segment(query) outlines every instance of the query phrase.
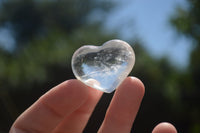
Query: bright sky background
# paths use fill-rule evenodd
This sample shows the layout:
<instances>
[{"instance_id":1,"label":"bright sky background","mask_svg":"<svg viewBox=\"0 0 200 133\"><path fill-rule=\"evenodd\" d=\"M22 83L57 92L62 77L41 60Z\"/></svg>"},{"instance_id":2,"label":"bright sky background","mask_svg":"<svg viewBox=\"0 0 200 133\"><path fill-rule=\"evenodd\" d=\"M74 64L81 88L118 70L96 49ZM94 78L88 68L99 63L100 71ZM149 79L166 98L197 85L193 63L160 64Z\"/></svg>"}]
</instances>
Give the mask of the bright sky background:
<instances>
[{"instance_id":1,"label":"bright sky background","mask_svg":"<svg viewBox=\"0 0 200 133\"><path fill-rule=\"evenodd\" d=\"M120 0L115 0L119 5L110 13L105 25L110 31L117 30L120 34L121 39L127 40L132 39L132 40L136 37L142 39L143 44L152 56L159 58L163 56L167 56L170 60L176 66L183 68L187 66L189 60L189 56L191 49L190 40L189 40L182 36L182 37L178 36L172 27L169 22L169 18L175 13L175 8L179 5L186 8L188 7L186 0Z\"/></svg>"}]
</instances>

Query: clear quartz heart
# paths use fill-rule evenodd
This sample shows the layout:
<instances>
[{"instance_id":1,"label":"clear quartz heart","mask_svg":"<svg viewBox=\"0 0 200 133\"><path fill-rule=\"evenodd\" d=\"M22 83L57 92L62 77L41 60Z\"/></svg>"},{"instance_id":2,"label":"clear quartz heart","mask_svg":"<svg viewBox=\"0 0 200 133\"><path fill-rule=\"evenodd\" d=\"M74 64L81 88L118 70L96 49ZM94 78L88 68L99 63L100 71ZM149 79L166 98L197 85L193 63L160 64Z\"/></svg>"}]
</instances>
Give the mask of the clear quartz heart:
<instances>
[{"instance_id":1,"label":"clear quartz heart","mask_svg":"<svg viewBox=\"0 0 200 133\"><path fill-rule=\"evenodd\" d=\"M72 69L74 74L76 78L84 83L89 86L96 89L109 93L115 90L128 75L131 71L134 65L135 61L135 55L133 50L129 44L121 40L110 40L105 43L101 46L95 46L87 45L83 46L76 51L73 55L72 60Z\"/></svg>"}]
</instances>

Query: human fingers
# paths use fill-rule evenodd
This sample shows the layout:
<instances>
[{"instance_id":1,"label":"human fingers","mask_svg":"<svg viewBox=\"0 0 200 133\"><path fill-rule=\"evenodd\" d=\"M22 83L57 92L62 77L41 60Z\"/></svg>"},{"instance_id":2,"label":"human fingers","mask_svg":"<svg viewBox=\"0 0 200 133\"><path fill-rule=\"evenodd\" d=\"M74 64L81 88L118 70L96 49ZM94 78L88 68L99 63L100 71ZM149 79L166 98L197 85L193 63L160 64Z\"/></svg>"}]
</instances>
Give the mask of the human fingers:
<instances>
[{"instance_id":1,"label":"human fingers","mask_svg":"<svg viewBox=\"0 0 200 133\"><path fill-rule=\"evenodd\" d=\"M88 92L88 87L79 81L77 80L68 80L55 87L48 92L40 98L17 119L11 128L10 133L24 133L33 132L50 133L58 124L61 121L67 116L69 115L77 109L87 100L89 91Z\"/></svg>"},{"instance_id":2,"label":"human fingers","mask_svg":"<svg viewBox=\"0 0 200 133\"><path fill-rule=\"evenodd\" d=\"M177 133L177 131L175 127L171 124L166 122L163 122L159 124L153 129L152 133Z\"/></svg>"},{"instance_id":3,"label":"human fingers","mask_svg":"<svg viewBox=\"0 0 200 133\"><path fill-rule=\"evenodd\" d=\"M133 77L129 77L124 80L124 81L119 87L116 91L111 102L106 114L105 118L99 130L99 133L129 133L131 129L132 125L137 113L141 102L145 92L143 83L138 79Z\"/></svg>"},{"instance_id":4,"label":"human fingers","mask_svg":"<svg viewBox=\"0 0 200 133\"><path fill-rule=\"evenodd\" d=\"M87 99L85 103L79 108L70 115L65 118L56 128L54 131L54 133L81 133L85 127L95 107L103 93L103 92L100 91L89 87L89 94Z\"/></svg>"}]
</instances>

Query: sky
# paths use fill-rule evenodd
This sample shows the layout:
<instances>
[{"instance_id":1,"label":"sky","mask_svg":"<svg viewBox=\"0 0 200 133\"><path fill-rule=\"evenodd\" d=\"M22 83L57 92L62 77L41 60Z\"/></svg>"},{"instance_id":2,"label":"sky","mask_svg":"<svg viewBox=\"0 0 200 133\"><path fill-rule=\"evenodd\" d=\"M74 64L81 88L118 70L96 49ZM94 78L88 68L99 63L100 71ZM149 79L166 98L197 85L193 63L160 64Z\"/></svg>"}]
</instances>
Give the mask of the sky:
<instances>
[{"instance_id":1,"label":"sky","mask_svg":"<svg viewBox=\"0 0 200 133\"><path fill-rule=\"evenodd\" d=\"M107 16L104 21L105 28L112 32L115 31L119 32L120 38L125 41L132 40L139 38L142 42L142 44L151 55L156 58L160 58L166 55L170 61L176 66L180 68L186 68L189 62L189 54L192 49L191 44L190 46L191 41L183 36L178 36L174 29L169 22L169 18L175 13L175 9L178 5L187 8L187 4L186 0L112 0L118 4ZM12 50L14 45L14 41L9 30L5 28L0 28L0 36L4 36L0 38L0 44L8 44L4 45L5 49Z\"/></svg>"},{"instance_id":2,"label":"sky","mask_svg":"<svg viewBox=\"0 0 200 133\"><path fill-rule=\"evenodd\" d=\"M15 41L13 36L10 30L6 28L0 28L0 45L5 49L9 51L12 51L15 47Z\"/></svg>"},{"instance_id":3,"label":"sky","mask_svg":"<svg viewBox=\"0 0 200 133\"><path fill-rule=\"evenodd\" d=\"M176 66L180 68L184 68L188 65L189 61L189 55L192 49L190 45L191 41L183 36L178 36L174 29L169 22L170 17L175 14L175 10L178 5L184 8L188 7L186 0L122 0L124 1L115 0L118 5L108 16L105 22L105 27L109 30L114 31L118 31L120 35L120 38L124 40L124 41L129 40L134 40L134 38L138 38L142 40L142 44L152 56L156 58L160 58L166 55L170 61Z\"/></svg>"}]
</instances>

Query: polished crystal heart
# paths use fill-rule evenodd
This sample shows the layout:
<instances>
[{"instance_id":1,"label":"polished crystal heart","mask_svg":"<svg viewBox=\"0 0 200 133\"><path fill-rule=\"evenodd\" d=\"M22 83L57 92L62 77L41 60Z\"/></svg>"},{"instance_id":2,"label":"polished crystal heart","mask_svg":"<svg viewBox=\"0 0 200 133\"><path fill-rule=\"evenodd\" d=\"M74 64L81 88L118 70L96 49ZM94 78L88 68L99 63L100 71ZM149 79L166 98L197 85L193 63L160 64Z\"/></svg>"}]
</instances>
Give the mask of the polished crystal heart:
<instances>
[{"instance_id":1,"label":"polished crystal heart","mask_svg":"<svg viewBox=\"0 0 200 133\"><path fill-rule=\"evenodd\" d=\"M109 93L115 90L120 84L128 75L132 69L134 65L135 61L135 55L133 50L129 44L121 40L111 40L101 45L103 46L94 46L86 45L80 48L73 54L72 61L72 69L74 74L76 78L84 83L89 86L96 89Z\"/></svg>"}]
</instances>

